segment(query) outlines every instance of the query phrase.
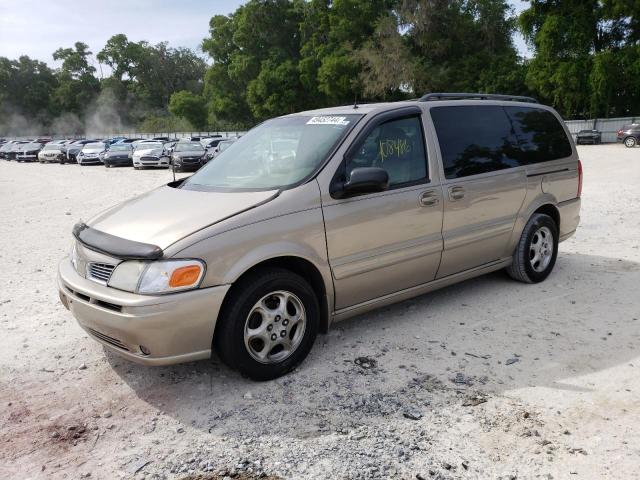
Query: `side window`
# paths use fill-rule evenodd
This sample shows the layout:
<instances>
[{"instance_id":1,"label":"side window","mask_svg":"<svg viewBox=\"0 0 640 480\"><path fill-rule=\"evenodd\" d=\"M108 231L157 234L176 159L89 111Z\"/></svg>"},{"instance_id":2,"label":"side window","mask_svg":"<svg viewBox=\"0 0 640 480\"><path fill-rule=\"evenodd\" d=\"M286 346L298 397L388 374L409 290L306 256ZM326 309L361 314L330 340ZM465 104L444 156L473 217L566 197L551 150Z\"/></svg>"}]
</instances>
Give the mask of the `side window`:
<instances>
[{"instance_id":1,"label":"side window","mask_svg":"<svg viewBox=\"0 0 640 480\"><path fill-rule=\"evenodd\" d=\"M516 139L510 121L502 107L494 105L480 106L471 105L460 106L432 107L430 111L435 127L442 156L445 178L450 179L458 178L515 167L519 166L518 155L515 146Z\"/></svg>"},{"instance_id":2,"label":"side window","mask_svg":"<svg viewBox=\"0 0 640 480\"><path fill-rule=\"evenodd\" d=\"M517 106L511 107L503 107L511 119L518 139L518 146L523 164L533 164L567 157L572 154L572 150L563 127L552 113L543 109Z\"/></svg>"},{"instance_id":3,"label":"side window","mask_svg":"<svg viewBox=\"0 0 640 480\"><path fill-rule=\"evenodd\" d=\"M388 121L375 127L346 162L347 177L354 168L365 167L376 167L383 168L388 172L390 188L397 187L427 180L427 165L424 139L419 116L413 116Z\"/></svg>"}]
</instances>

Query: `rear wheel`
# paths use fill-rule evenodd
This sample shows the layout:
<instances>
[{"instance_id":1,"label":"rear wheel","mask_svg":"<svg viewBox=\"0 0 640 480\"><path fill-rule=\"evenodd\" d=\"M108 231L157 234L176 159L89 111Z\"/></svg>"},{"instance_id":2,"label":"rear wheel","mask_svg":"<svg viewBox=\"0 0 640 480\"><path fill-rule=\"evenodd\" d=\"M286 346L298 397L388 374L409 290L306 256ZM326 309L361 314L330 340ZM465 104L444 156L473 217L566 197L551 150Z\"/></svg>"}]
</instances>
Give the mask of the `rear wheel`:
<instances>
[{"instance_id":1,"label":"rear wheel","mask_svg":"<svg viewBox=\"0 0 640 480\"><path fill-rule=\"evenodd\" d=\"M546 279L553 269L557 257L559 233L556 223L550 216L543 214L534 214L526 224L513 256L513 262L506 270L513 279L527 283L537 283Z\"/></svg>"},{"instance_id":2,"label":"rear wheel","mask_svg":"<svg viewBox=\"0 0 640 480\"><path fill-rule=\"evenodd\" d=\"M631 148L636 146L637 141L635 137L629 136L624 141L624 143L627 148Z\"/></svg>"},{"instance_id":3,"label":"rear wheel","mask_svg":"<svg viewBox=\"0 0 640 480\"><path fill-rule=\"evenodd\" d=\"M308 283L300 276L287 270L275 268L258 271L235 285L220 317L214 338L214 346L220 357L226 364L255 380L268 380L276 378L289 372L305 359L312 347L318 330L320 312L317 297Z\"/></svg>"}]
</instances>

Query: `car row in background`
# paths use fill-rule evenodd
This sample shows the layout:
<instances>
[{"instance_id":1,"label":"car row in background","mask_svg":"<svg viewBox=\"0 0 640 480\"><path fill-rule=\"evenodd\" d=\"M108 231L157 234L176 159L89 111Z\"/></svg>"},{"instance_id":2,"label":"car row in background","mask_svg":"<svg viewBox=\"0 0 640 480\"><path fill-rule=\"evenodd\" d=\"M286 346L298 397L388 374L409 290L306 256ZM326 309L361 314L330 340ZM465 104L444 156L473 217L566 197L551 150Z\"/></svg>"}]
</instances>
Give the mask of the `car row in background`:
<instances>
[{"instance_id":1,"label":"car row in background","mask_svg":"<svg viewBox=\"0 0 640 480\"><path fill-rule=\"evenodd\" d=\"M136 169L151 167L169 168L172 164L176 170L196 170L220 153L235 141L237 137L191 137L172 141L167 137L157 137L150 139L116 137L108 139L56 140L42 138L26 141L8 141L0 144L0 159L47 163L75 163L81 165L104 165L108 168L115 166L132 166Z\"/></svg>"}]
</instances>

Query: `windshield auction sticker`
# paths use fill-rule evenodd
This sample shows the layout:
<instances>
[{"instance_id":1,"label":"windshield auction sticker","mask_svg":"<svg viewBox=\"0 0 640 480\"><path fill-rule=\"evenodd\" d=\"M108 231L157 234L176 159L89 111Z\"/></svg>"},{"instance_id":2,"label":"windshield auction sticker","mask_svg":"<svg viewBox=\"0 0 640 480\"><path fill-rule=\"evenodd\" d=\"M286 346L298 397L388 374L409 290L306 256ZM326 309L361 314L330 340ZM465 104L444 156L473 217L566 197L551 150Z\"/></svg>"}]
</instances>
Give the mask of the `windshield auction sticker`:
<instances>
[{"instance_id":1,"label":"windshield auction sticker","mask_svg":"<svg viewBox=\"0 0 640 480\"><path fill-rule=\"evenodd\" d=\"M307 123L307 125L348 125L349 121L345 117L341 116L313 116Z\"/></svg>"}]
</instances>

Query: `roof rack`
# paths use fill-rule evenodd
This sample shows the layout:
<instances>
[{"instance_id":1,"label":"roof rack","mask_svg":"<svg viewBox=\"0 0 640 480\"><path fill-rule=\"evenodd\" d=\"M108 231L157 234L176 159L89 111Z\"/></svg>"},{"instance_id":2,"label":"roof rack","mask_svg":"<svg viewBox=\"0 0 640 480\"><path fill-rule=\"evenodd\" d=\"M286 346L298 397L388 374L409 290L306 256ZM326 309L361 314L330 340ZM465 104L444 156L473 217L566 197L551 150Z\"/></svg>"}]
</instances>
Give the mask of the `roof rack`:
<instances>
[{"instance_id":1,"label":"roof rack","mask_svg":"<svg viewBox=\"0 0 640 480\"><path fill-rule=\"evenodd\" d=\"M423 96L418 100L422 102L442 100L461 100L465 99L488 100L493 100L514 101L532 103L539 103L536 99L531 97L514 95L488 94L480 93L430 93Z\"/></svg>"}]
</instances>

